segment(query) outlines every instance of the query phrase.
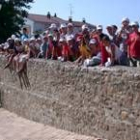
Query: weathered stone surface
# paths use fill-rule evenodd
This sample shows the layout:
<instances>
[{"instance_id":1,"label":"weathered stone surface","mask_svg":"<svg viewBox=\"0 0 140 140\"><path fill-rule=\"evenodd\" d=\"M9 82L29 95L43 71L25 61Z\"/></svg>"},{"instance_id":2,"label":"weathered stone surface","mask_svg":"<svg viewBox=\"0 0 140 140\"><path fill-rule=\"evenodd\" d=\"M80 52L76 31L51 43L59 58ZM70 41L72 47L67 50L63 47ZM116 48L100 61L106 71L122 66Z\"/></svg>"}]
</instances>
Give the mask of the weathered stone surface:
<instances>
[{"instance_id":1,"label":"weathered stone surface","mask_svg":"<svg viewBox=\"0 0 140 140\"><path fill-rule=\"evenodd\" d=\"M129 114L127 113L129 112L123 111L121 113L121 118L122 120L126 120L127 119Z\"/></svg>"},{"instance_id":2,"label":"weathered stone surface","mask_svg":"<svg viewBox=\"0 0 140 140\"><path fill-rule=\"evenodd\" d=\"M140 73L139 68L117 67L109 68L97 67L88 69L79 67L72 64L62 63L55 61L30 60L28 67L29 76L32 86L31 90L23 90L23 91L19 88L19 84L15 75L11 75L8 70L3 71L4 64L4 60L0 59L0 80L1 78L0 90L2 94L2 103L3 107L22 116L32 120L53 126L63 129L68 130L82 134L97 136L101 136L110 140L139 140L140 138L139 130L140 124L139 125L140 107L140 83L139 78Z\"/></svg>"},{"instance_id":3,"label":"weathered stone surface","mask_svg":"<svg viewBox=\"0 0 140 140\"><path fill-rule=\"evenodd\" d=\"M0 109L0 140L97 140L97 139L93 137L83 136L85 135L80 135L66 131L54 128L49 126L45 126L42 124L36 123L22 118L18 116L3 109ZM103 140L102 138L101 140Z\"/></svg>"}]
</instances>

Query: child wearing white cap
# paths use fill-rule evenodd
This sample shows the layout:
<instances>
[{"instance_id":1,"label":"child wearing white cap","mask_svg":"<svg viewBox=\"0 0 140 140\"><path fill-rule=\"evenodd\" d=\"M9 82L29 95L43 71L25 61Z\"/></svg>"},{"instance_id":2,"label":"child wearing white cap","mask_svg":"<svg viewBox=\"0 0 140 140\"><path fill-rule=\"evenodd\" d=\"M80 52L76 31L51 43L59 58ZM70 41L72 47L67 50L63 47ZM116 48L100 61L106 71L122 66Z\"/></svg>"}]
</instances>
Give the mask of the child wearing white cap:
<instances>
[{"instance_id":1,"label":"child wearing white cap","mask_svg":"<svg viewBox=\"0 0 140 140\"><path fill-rule=\"evenodd\" d=\"M74 38L75 36L74 27L72 23L68 23L67 28L67 32L66 37L67 39L67 36L70 36Z\"/></svg>"},{"instance_id":2,"label":"child wearing white cap","mask_svg":"<svg viewBox=\"0 0 140 140\"><path fill-rule=\"evenodd\" d=\"M131 24L132 32L129 36L127 41L128 49L128 55L131 65L135 67L138 66L138 62L140 65L140 36L139 27L139 23L137 22L132 22Z\"/></svg>"},{"instance_id":3,"label":"child wearing white cap","mask_svg":"<svg viewBox=\"0 0 140 140\"><path fill-rule=\"evenodd\" d=\"M118 31L117 36L117 41L119 46L118 46L123 53L122 56L123 56L122 59L122 65L124 65L128 66L129 64L129 62L127 56L127 50L128 50L126 42L130 33L131 33L131 28L129 24L130 22L129 18L123 18L122 20L122 24L121 22L122 26L121 29Z\"/></svg>"},{"instance_id":4,"label":"child wearing white cap","mask_svg":"<svg viewBox=\"0 0 140 140\"><path fill-rule=\"evenodd\" d=\"M106 52L107 50L108 56L107 60L105 64L106 67L115 65L116 64L121 64L121 61L122 51L113 43L112 42L109 37L110 36L105 35L102 39L103 44L105 47Z\"/></svg>"},{"instance_id":5,"label":"child wearing white cap","mask_svg":"<svg viewBox=\"0 0 140 140\"><path fill-rule=\"evenodd\" d=\"M60 25L60 32L61 32L60 34L60 38L63 37L61 38L66 37L67 33L67 25L64 23Z\"/></svg>"},{"instance_id":6,"label":"child wearing white cap","mask_svg":"<svg viewBox=\"0 0 140 140\"><path fill-rule=\"evenodd\" d=\"M101 51L99 49L99 45L97 40L95 39L91 39L89 43L89 44L91 51L91 58L86 59L84 62L84 66L87 67L92 66L96 66L100 64L101 62Z\"/></svg>"}]
</instances>

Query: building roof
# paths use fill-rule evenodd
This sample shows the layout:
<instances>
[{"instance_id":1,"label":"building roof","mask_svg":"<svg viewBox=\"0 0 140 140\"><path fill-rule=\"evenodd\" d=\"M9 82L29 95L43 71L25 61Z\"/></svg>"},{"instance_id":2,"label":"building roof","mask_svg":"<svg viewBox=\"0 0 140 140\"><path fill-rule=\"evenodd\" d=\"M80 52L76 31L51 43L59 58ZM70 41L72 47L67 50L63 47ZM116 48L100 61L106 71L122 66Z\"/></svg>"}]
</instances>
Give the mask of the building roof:
<instances>
[{"instance_id":1,"label":"building roof","mask_svg":"<svg viewBox=\"0 0 140 140\"><path fill-rule=\"evenodd\" d=\"M38 22L44 23L47 24L48 23L49 24L54 23L58 25L60 25L62 23L68 23L68 21L58 17L53 17L53 15L50 19L46 16L48 15L33 14L30 13L28 16L28 19ZM78 21L73 21L73 25L76 27L80 27L85 23ZM90 27L94 27L94 25L87 23L86 24Z\"/></svg>"},{"instance_id":2,"label":"building roof","mask_svg":"<svg viewBox=\"0 0 140 140\"><path fill-rule=\"evenodd\" d=\"M63 19L56 17L51 17L50 20L47 16L47 15L31 14L29 14L28 17L28 19L38 22L45 23L57 23L55 24L65 22Z\"/></svg>"}]
</instances>

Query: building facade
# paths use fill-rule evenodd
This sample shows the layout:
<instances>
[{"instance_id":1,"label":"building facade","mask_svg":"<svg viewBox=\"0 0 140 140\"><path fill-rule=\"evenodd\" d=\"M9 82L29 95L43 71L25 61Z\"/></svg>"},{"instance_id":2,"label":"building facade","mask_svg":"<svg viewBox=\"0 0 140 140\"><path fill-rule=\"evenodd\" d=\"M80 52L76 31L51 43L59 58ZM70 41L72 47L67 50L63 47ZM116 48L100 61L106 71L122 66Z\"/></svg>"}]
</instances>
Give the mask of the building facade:
<instances>
[{"instance_id":1,"label":"building facade","mask_svg":"<svg viewBox=\"0 0 140 140\"><path fill-rule=\"evenodd\" d=\"M26 19L25 18L25 23L24 27L26 27L28 29L29 33L30 36L34 34L35 33L41 33L46 30L47 30L48 27L53 23L54 23L58 26L61 26L59 25L63 23L67 23L69 22L65 20L58 17L52 17L48 18L47 15L31 14L30 13ZM85 23L77 21L73 21L73 23L75 31L77 31L81 30L81 26ZM94 25L88 24L88 25L91 29L93 26Z\"/></svg>"}]
</instances>

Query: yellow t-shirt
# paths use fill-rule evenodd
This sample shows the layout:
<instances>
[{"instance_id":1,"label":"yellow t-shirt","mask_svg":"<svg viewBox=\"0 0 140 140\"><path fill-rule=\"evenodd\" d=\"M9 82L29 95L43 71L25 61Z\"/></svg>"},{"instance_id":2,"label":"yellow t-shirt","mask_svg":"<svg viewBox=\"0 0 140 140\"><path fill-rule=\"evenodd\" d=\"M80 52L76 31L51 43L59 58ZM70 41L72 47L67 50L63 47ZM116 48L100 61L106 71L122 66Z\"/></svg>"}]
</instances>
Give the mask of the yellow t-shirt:
<instances>
[{"instance_id":1,"label":"yellow t-shirt","mask_svg":"<svg viewBox=\"0 0 140 140\"><path fill-rule=\"evenodd\" d=\"M25 45L25 50L24 48L25 52L27 52L29 51L29 46L27 45Z\"/></svg>"},{"instance_id":2,"label":"yellow t-shirt","mask_svg":"<svg viewBox=\"0 0 140 140\"><path fill-rule=\"evenodd\" d=\"M80 48L80 52L82 56L86 58L90 58L91 57L91 53L89 49L88 49L86 45L81 45Z\"/></svg>"}]
</instances>

